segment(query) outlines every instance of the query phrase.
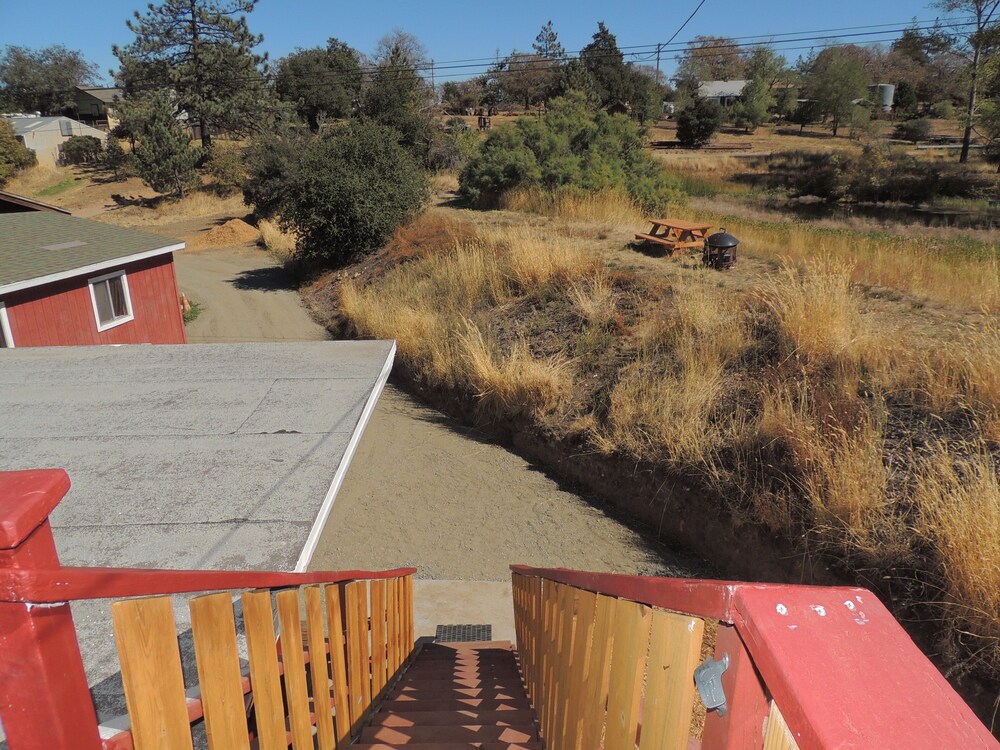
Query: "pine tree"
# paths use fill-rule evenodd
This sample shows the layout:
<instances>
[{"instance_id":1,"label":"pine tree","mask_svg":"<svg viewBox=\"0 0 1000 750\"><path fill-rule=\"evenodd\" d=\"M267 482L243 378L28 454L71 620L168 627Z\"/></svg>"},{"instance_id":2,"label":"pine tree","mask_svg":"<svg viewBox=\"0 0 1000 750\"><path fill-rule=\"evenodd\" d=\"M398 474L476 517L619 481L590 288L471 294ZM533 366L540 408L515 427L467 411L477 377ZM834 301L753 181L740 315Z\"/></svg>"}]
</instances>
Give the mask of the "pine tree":
<instances>
[{"instance_id":1,"label":"pine tree","mask_svg":"<svg viewBox=\"0 0 1000 750\"><path fill-rule=\"evenodd\" d=\"M535 53L541 57L549 59L560 60L565 57L565 51L562 45L558 40L558 33L554 30L552 21L550 19L542 28L536 38L535 42L532 46Z\"/></svg>"},{"instance_id":2,"label":"pine tree","mask_svg":"<svg viewBox=\"0 0 1000 750\"><path fill-rule=\"evenodd\" d=\"M177 119L176 107L169 92L160 90L127 101L121 112L123 122L136 137L137 143L134 152L135 167L138 175L145 183L157 191L183 197L186 191L197 183L196 165L203 151L193 145L186 131Z\"/></svg>"},{"instance_id":3,"label":"pine tree","mask_svg":"<svg viewBox=\"0 0 1000 750\"><path fill-rule=\"evenodd\" d=\"M159 5L150 4L145 16L136 11L134 20L127 21L127 27L137 35L135 41L123 48L112 48L121 65L116 77L128 97L153 89L170 89L176 96L177 106L186 113L194 124L200 125L202 145L207 149L211 146L210 128L219 127L239 133L251 132L260 126L261 105L266 96L266 87L261 68L266 58L253 53L254 48L263 41L263 37L250 32L244 15L254 10L257 0L165 0Z\"/></svg>"}]
</instances>

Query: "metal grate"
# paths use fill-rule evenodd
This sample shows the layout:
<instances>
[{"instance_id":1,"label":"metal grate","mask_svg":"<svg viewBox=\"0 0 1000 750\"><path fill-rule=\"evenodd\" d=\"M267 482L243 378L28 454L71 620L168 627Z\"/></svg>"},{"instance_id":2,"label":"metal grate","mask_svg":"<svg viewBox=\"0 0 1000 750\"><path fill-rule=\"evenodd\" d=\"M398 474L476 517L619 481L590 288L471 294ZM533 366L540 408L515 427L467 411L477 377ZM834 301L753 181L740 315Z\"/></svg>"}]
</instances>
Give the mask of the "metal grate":
<instances>
[{"instance_id":1,"label":"metal grate","mask_svg":"<svg viewBox=\"0 0 1000 750\"><path fill-rule=\"evenodd\" d=\"M488 624L474 625L468 624L460 625L437 625L436 631L435 642L483 642L492 640L492 626Z\"/></svg>"}]
</instances>

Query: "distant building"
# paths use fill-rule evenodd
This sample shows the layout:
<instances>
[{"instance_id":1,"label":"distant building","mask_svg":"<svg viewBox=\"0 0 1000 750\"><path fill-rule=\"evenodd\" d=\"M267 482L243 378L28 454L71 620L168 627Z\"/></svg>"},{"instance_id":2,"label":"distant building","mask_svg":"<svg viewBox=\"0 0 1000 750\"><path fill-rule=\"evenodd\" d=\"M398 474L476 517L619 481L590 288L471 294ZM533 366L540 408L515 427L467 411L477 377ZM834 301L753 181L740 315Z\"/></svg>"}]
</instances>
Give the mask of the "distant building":
<instances>
[{"instance_id":1,"label":"distant building","mask_svg":"<svg viewBox=\"0 0 1000 750\"><path fill-rule=\"evenodd\" d=\"M742 93L748 81L744 80L732 80L730 81L706 81L699 84L698 93L699 98L705 99L727 107L735 104Z\"/></svg>"},{"instance_id":2,"label":"distant building","mask_svg":"<svg viewBox=\"0 0 1000 750\"><path fill-rule=\"evenodd\" d=\"M13 126L16 136L26 147L34 152L39 165L53 167L61 163L61 147L71 136L91 136L99 139L103 144L108 136L105 132L65 116L42 117L36 116L7 116L7 120Z\"/></svg>"},{"instance_id":3,"label":"distant building","mask_svg":"<svg viewBox=\"0 0 1000 750\"><path fill-rule=\"evenodd\" d=\"M109 130L115 127L119 122L115 112L116 100L123 98L121 89L113 87L77 87L75 92L73 109L78 120L93 127Z\"/></svg>"},{"instance_id":4,"label":"distant building","mask_svg":"<svg viewBox=\"0 0 1000 750\"><path fill-rule=\"evenodd\" d=\"M184 248L184 243L146 233L67 215L62 209L0 192L0 244L0 348L101 344L186 343L172 254Z\"/></svg>"}]
</instances>

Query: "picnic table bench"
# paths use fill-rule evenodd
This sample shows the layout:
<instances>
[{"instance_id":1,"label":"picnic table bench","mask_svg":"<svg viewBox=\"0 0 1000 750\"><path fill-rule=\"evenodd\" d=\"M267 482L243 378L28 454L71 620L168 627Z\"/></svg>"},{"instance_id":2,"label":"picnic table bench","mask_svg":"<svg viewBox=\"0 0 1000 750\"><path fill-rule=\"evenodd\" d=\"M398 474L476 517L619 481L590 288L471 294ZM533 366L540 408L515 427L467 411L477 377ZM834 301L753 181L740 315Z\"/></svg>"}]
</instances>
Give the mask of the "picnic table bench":
<instances>
[{"instance_id":1,"label":"picnic table bench","mask_svg":"<svg viewBox=\"0 0 1000 750\"><path fill-rule=\"evenodd\" d=\"M706 237L713 225L709 224L669 219L651 219L652 229L647 233L635 233L635 240L661 245L671 252L678 249L702 248Z\"/></svg>"}]
</instances>

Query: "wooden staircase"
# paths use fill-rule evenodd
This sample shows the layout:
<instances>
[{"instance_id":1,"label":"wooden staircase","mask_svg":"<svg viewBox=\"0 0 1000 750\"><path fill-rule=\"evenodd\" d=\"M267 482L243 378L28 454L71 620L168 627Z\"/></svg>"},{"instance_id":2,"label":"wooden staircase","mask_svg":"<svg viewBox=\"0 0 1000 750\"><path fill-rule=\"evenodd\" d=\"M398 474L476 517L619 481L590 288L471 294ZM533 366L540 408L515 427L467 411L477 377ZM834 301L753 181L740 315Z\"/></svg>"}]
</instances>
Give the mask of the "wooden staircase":
<instances>
[{"instance_id":1,"label":"wooden staircase","mask_svg":"<svg viewBox=\"0 0 1000 750\"><path fill-rule=\"evenodd\" d=\"M465 750L472 747L487 750L541 750L537 721L524 688L516 655L509 641L475 643L437 643L425 645L367 726L361 730L359 744L352 745L352 750L392 750L396 748L415 750Z\"/></svg>"}]
</instances>

